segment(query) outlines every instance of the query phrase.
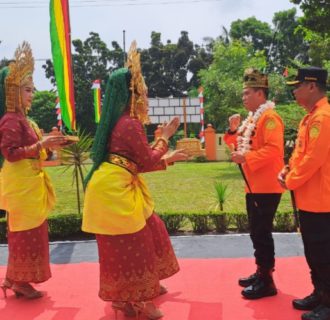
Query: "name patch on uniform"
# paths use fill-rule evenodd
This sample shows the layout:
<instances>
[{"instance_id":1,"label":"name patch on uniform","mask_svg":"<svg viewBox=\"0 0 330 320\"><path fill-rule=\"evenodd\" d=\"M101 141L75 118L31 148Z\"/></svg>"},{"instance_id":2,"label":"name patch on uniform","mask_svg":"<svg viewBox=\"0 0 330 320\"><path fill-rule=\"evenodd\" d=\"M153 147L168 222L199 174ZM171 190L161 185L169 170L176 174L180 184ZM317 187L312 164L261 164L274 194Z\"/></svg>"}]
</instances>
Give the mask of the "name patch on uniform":
<instances>
[{"instance_id":1,"label":"name patch on uniform","mask_svg":"<svg viewBox=\"0 0 330 320\"><path fill-rule=\"evenodd\" d=\"M274 119L269 119L268 121L267 119L266 125L266 129L272 130L276 128L276 123Z\"/></svg>"}]
</instances>

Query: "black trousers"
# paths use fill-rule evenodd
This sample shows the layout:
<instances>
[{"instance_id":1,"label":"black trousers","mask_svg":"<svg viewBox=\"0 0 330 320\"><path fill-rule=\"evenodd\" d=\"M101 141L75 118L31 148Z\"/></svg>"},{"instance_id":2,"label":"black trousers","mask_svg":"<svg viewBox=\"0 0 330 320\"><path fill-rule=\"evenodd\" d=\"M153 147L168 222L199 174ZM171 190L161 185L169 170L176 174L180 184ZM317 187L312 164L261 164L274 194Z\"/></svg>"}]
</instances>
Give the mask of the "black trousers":
<instances>
[{"instance_id":1,"label":"black trousers","mask_svg":"<svg viewBox=\"0 0 330 320\"><path fill-rule=\"evenodd\" d=\"M272 236L273 220L281 198L281 193L264 194L258 193L252 194L246 193L246 207L248 215L250 228L250 237L252 241L255 252L254 253L256 260L256 264L263 269L272 269L275 264L275 256L274 241Z\"/></svg>"},{"instance_id":2,"label":"black trousers","mask_svg":"<svg viewBox=\"0 0 330 320\"><path fill-rule=\"evenodd\" d=\"M315 213L299 210L299 215L300 225L306 260L310 268L312 282L316 290L329 296L330 298L330 213Z\"/></svg>"}]
</instances>

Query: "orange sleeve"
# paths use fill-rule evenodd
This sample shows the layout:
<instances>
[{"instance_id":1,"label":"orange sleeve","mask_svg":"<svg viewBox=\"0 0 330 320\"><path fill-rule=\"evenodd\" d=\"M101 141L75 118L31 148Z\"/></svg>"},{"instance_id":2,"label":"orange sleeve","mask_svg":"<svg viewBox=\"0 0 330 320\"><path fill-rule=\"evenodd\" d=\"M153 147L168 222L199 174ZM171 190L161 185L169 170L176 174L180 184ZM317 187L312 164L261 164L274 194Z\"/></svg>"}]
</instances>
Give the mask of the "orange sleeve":
<instances>
[{"instance_id":1,"label":"orange sleeve","mask_svg":"<svg viewBox=\"0 0 330 320\"><path fill-rule=\"evenodd\" d=\"M299 143L298 141L299 135L298 135L295 141L295 146L291 155L288 163L290 168L294 167L296 162L299 161L299 155L297 150L297 146ZM306 116L300 121L298 129L298 133L299 132L302 130L303 126L303 124L305 121Z\"/></svg>"},{"instance_id":2,"label":"orange sleeve","mask_svg":"<svg viewBox=\"0 0 330 320\"><path fill-rule=\"evenodd\" d=\"M237 131L234 133L230 133L227 131L224 136L223 139L226 144L230 149L233 144L235 150L237 147Z\"/></svg>"},{"instance_id":3,"label":"orange sleeve","mask_svg":"<svg viewBox=\"0 0 330 320\"><path fill-rule=\"evenodd\" d=\"M323 165L326 160L329 153L330 146L329 142L330 122L330 117L322 115L318 115L311 122L308 132L305 133L308 135L308 142L305 147L304 153L301 159L292 162L293 165L291 169L286 178L286 184L289 189L294 190L301 186L309 180L319 169Z\"/></svg>"},{"instance_id":4,"label":"orange sleeve","mask_svg":"<svg viewBox=\"0 0 330 320\"><path fill-rule=\"evenodd\" d=\"M257 170L266 165L273 159L278 156L283 157L284 153L284 128L283 123L280 117L274 115L270 115L265 117L265 119L261 125L259 129L263 138L263 145L256 150L249 151L245 154L246 164L252 172Z\"/></svg>"}]
</instances>

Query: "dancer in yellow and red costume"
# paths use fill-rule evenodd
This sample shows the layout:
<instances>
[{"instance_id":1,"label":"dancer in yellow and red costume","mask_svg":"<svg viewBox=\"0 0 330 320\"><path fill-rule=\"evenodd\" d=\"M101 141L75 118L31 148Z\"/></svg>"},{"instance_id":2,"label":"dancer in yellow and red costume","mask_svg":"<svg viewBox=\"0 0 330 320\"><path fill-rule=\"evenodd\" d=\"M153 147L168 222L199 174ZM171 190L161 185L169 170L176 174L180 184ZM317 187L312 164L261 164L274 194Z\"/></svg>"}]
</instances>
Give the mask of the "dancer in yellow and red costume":
<instances>
[{"instance_id":1,"label":"dancer in yellow and red costume","mask_svg":"<svg viewBox=\"0 0 330 320\"><path fill-rule=\"evenodd\" d=\"M15 60L6 67L0 71L0 109L1 113L0 128L1 171L0 188L0 207L7 211L8 231L8 248L9 252L6 278L1 286L6 297L6 289L12 289L17 296L23 296L29 299L40 298L43 294L30 284L43 282L51 277L49 260L47 213L54 207L55 195L48 176L41 167L41 163L47 156L46 148L60 148L65 141L64 136L50 136L43 138L37 125L26 116L32 102L34 89L33 79L34 61L29 43L24 42L15 52Z\"/></svg>"},{"instance_id":2,"label":"dancer in yellow and red costume","mask_svg":"<svg viewBox=\"0 0 330 320\"><path fill-rule=\"evenodd\" d=\"M99 295L101 299L112 301L112 306L116 311L120 310L130 317L142 311L149 319L159 319L163 314L151 301L161 293L165 293L166 289L160 285L160 280L167 278L179 271L179 266L164 224L154 211L154 204L144 180L140 173L166 169L167 165L187 158L186 154L179 150L168 153L168 140L176 131L179 125L179 119L175 118L162 128L162 133L152 146L148 145L143 125L148 123L148 109L147 88L141 73L140 56L136 49L137 44L133 43L129 52L127 66L112 73L107 84L100 123L97 130L93 148L94 165L88 177L82 227L84 231L96 234L99 253L100 271L100 284Z\"/></svg>"}]
</instances>

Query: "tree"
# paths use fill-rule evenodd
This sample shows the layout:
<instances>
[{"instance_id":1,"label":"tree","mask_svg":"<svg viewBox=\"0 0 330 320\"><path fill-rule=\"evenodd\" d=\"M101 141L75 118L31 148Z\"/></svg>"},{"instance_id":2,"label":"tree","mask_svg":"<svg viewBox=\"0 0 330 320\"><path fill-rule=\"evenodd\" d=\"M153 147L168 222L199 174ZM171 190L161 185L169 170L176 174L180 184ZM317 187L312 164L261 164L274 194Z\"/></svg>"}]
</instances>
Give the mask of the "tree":
<instances>
[{"instance_id":1,"label":"tree","mask_svg":"<svg viewBox=\"0 0 330 320\"><path fill-rule=\"evenodd\" d=\"M330 60L330 4L329 0L289 0L293 3L299 5L304 14L304 15L299 21L301 25L299 29L304 33L305 40L310 44L310 48L308 53L311 60L310 63L316 66L323 66L327 60Z\"/></svg>"},{"instance_id":2,"label":"tree","mask_svg":"<svg viewBox=\"0 0 330 320\"><path fill-rule=\"evenodd\" d=\"M198 76L199 71L203 69L207 69L208 67L212 62L212 55L211 51L208 51L208 47L200 46L196 44L194 49L194 53L191 57L188 64L188 70L191 74L192 75L189 81L189 87L190 89L197 88L200 86L200 80Z\"/></svg>"},{"instance_id":3,"label":"tree","mask_svg":"<svg viewBox=\"0 0 330 320\"><path fill-rule=\"evenodd\" d=\"M272 33L271 28L268 23L259 21L255 17L251 17L244 20L239 19L231 23L230 33L229 31L230 37L234 40L239 40L244 43L248 43L252 44L253 48L256 50L263 51L263 50L267 51L272 40Z\"/></svg>"},{"instance_id":4,"label":"tree","mask_svg":"<svg viewBox=\"0 0 330 320\"><path fill-rule=\"evenodd\" d=\"M329 0L289 0L293 3L299 5L304 14L301 21L304 27L314 32L328 36L330 32L330 4Z\"/></svg>"},{"instance_id":5,"label":"tree","mask_svg":"<svg viewBox=\"0 0 330 320\"><path fill-rule=\"evenodd\" d=\"M298 60L303 64L308 62L308 43L304 39L304 32L298 28L300 24L296 15L296 9L292 7L292 9L275 13L273 19L273 23L275 27L272 45L272 49L269 53L269 66L268 70L276 71L282 73L285 68L291 66L294 59Z\"/></svg>"},{"instance_id":6,"label":"tree","mask_svg":"<svg viewBox=\"0 0 330 320\"><path fill-rule=\"evenodd\" d=\"M104 89L106 80L109 72L123 65L123 52L117 42L112 42L113 50L108 49L105 43L102 41L97 33L91 32L89 37L85 41L75 40L72 43L74 47L74 53L72 54L75 92L76 110L76 119L79 126L85 129L87 133L94 133L96 126L94 122L93 103L93 97L91 88L92 82L96 79L100 79L102 88ZM55 80L53 66L51 61L47 60L44 66L46 77L51 79L51 82L55 85L56 81Z\"/></svg>"},{"instance_id":7,"label":"tree","mask_svg":"<svg viewBox=\"0 0 330 320\"><path fill-rule=\"evenodd\" d=\"M148 87L148 93L150 97L158 97L181 96L183 92L200 85L198 76L198 72L202 69L207 68L212 59L211 52L208 47L204 48L193 44L186 31L181 31L181 35L176 44L174 44L169 41L164 45L161 40L161 34L153 31L151 34L151 44L150 48L141 50L141 60L142 68Z\"/></svg>"},{"instance_id":8,"label":"tree","mask_svg":"<svg viewBox=\"0 0 330 320\"><path fill-rule=\"evenodd\" d=\"M54 92L48 91L37 91L34 96L31 109L29 113L29 117L31 117L38 125L41 128L46 132L50 132L52 128L57 126L57 116L55 107L56 95Z\"/></svg>"},{"instance_id":9,"label":"tree","mask_svg":"<svg viewBox=\"0 0 330 320\"><path fill-rule=\"evenodd\" d=\"M0 59L0 70L4 67L8 66L10 62L11 61L5 58L4 57L1 61Z\"/></svg>"},{"instance_id":10,"label":"tree","mask_svg":"<svg viewBox=\"0 0 330 320\"><path fill-rule=\"evenodd\" d=\"M306 32L305 38L310 41L310 47L308 53L310 57L310 63L315 66L320 66L320 67L324 66L327 62L328 61L330 61L330 36L328 37L316 33L310 32Z\"/></svg>"},{"instance_id":11,"label":"tree","mask_svg":"<svg viewBox=\"0 0 330 320\"><path fill-rule=\"evenodd\" d=\"M141 62L142 68L146 82L148 86L148 95L151 97L166 97L171 95L171 91L170 82L168 78L169 71L166 74L164 63L164 56L173 59L174 54L175 46L168 42L166 49L161 40L161 34L153 31L151 34L151 45L149 49L145 49L141 50Z\"/></svg>"},{"instance_id":12,"label":"tree","mask_svg":"<svg viewBox=\"0 0 330 320\"><path fill-rule=\"evenodd\" d=\"M255 67L262 71L266 65L266 59L263 52L256 52L251 44L244 43L240 41L234 41L227 45L219 41L214 45L213 62L207 70L201 70L199 74L201 78L202 84L205 89L204 93L206 104L205 108L207 121L211 121L218 130L224 131L227 126L228 116L237 112L244 112L241 99L242 85L242 81L244 70L248 67Z\"/></svg>"}]
</instances>

